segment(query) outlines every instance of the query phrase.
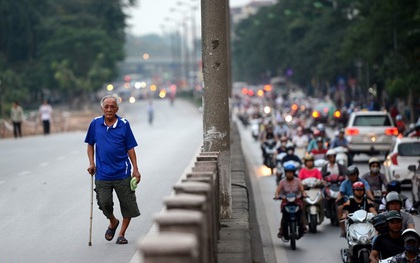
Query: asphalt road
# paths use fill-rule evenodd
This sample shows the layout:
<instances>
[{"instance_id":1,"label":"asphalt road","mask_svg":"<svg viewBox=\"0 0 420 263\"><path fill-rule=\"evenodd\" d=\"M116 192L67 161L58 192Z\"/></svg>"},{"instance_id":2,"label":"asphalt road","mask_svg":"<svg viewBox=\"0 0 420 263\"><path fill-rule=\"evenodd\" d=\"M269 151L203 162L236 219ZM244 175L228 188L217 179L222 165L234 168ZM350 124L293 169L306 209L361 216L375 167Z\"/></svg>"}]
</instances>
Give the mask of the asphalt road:
<instances>
[{"instance_id":1,"label":"asphalt road","mask_svg":"<svg viewBox=\"0 0 420 263\"><path fill-rule=\"evenodd\" d=\"M155 118L152 126L147 123L146 101L142 101L131 104L122 104L119 114L129 120L139 145L136 149L142 180L136 192L141 213L140 217L133 219L125 237L130 241L127 245L115 245L116 238L111 242L105 241L104 236L108 223L94 201L92 247L88 246L89 235L91 179L86 170L88 163L84 140L86 132L78 132L35 136L18 139L0 139L0 262L113 262L130 262L135 253L138 241L150 230L155 214L163 209L163 198L170 195L172 187L179 179L191 162L196 156L202 143L202 116L196 107L187 102L177 100L172 107L167 100L154 100ZM121 219L118 202L115 203L115 215Z\"/></svg>"},{"instance_id":2,"label":"asphalt road","mask_svg":"<svg viewBox=\"0 0 420 263\"><path fill-rule=\"evenodd\" d=\"M240 123L238 125L241 137L242 145L249 171L257 213L257 218L260 231L265 262L269 263L274 262L290 263L307 262L322 262L337 263L342 262L340 254L340 250L347 247L346 239L339 237L340 232L339 227L331 225L329 219L325 218L324 222L318 226L318 233L309 233L297 241L297 246L296 250L292 250L289 243L285 243L277 237L281 217L280 208L280 202L272 200L276 189L275 177L269 173L271 173L269 169L262 165L262 156L259 144L252 138L250 127L246 128ZM355 157L355 165L359 166L360 175L368 171L368 167L367 163L370 157L366 155L359 155ZM417 226L420 226L420 221L417 215L414 220ZM328 134L332 134L332 130L328 130ZM383 160L383 156L375 156ZM403 193L409 196L407 191Z\"/></svg>"}]
</instances>

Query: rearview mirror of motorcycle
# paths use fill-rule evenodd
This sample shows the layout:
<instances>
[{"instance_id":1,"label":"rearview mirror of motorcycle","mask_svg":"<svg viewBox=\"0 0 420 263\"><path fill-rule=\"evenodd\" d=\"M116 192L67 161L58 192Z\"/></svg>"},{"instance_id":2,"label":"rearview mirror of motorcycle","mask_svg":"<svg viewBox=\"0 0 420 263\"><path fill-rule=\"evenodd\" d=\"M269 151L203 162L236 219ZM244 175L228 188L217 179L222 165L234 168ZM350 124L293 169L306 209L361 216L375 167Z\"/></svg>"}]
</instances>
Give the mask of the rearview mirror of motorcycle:
<instances>
[{"instance_id":1,"label":"rearview mirror of motorcycle","mask_svg":"<svg viewBox=\"0 0 420 263\"><path fill-rule=\"evenodd\" d=\"M409 171L415 172L416 170L416 166L414 165L409 165L408 168Z\"/></svg>"}]
</instances>

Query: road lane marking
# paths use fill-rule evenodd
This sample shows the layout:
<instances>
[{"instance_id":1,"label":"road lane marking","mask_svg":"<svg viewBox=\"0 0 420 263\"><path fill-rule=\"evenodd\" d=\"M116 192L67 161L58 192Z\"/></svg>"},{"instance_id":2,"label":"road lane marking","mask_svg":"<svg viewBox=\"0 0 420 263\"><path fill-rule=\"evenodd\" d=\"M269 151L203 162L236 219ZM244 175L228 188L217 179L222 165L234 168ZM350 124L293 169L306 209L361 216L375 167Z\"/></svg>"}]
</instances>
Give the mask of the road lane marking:
<instances>
[{"instance_id":1,"label":"road lane marking","mask_svg":"<svg viewBox=\"0 0 420 263\"><path fill-rule=\"evenodd\" d=\"M44 167L49 165L49 162L43 162L45 163L40 163L39 165L40 167Z\"/></svg>"},{"instance_id":2,"label":"road lane marking","mask_svg":"<svg viewBox=\"0 0 420 263\"><path fill-rule=\"evenodd\" d=\"M30 171L23 171L18 174L20 176L26 175L30 173Z\"/></svg>"}]
</instances>

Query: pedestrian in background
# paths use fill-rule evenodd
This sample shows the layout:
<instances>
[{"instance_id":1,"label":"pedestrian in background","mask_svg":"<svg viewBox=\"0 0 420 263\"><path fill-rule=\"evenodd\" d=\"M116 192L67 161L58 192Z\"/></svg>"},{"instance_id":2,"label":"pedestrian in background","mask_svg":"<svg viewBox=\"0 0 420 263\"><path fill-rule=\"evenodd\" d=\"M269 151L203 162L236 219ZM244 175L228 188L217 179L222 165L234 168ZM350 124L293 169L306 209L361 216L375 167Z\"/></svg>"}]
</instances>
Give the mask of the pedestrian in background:
<instances>
[{"instance_id":1,"label":"pedestrian in background","mask_svg":"<svg viewBox=\"0 0 420 263\"><path fill-rule=\"evenodd\" d=\"M126 119L122 118L116 114L118 110L118 99L112 95L108 95L101 99L101 108L104 115L96 118L90 124L85 140L87 144L87 153L89 161L89 166L87 170L91 176L95 176L95 189L97 201L99 208L109 221L109 226L105 233L105 240L112 241L120 222L114 215L113 191L115 191L119 200L121 212L123 219L116 243L119 244L127 244L128 242L124 235L132 218L139 216L140 214L137 203L135 192L131 190L131 180L134 176L138 184L141 179L141 175L138 169L135 148L137 144L129 123ZM96 162L94 160L96 152Z\"/></svg>"},{"instance_id":2,"label":"pedestrian in background","mask_svg":"<svg viewBox=\"0 0 420 263\"><path fill-rule=\"evenodd\" d=\"M13 125L14 138L22 137L22 122L24 117L24 113L22 108L19 104L18 101L15 101L12 106L11 111L11 118Z\"/></svg>"},{"instance_id":3,"label":"pedestrian in background","mask_svg":"<svg viewBox=\"0 0 420 263\"><path fill-rule=\"evenodd\" d=\"M50 127L52 115L53 109L52 111L52 106L49 104L47 100L44 100L42 104L39 109L39 112L41 120L43 124L43 127L44 135L46 135L50 133Z\"/></svg>"}]
</instances>

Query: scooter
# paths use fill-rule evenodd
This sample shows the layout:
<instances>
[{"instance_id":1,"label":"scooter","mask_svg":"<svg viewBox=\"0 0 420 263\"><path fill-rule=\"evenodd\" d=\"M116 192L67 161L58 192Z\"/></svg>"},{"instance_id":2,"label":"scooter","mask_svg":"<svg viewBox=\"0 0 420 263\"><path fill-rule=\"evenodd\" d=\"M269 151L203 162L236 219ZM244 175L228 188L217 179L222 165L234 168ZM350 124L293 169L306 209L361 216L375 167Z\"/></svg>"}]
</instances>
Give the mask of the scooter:
<instances>
[{"instance_id":1,"label":"scooter","mask_svg":"<svg viewBox=\"0 0 420 263\"><path fill-rule=\"evenodd\" d=\"M297 201L300 196L298 196L294 193L290 193L285 196L280 197L283 201L282 200L281 210L283 219L282 222L283 223L282 228L284 233L283 237L283 241L287 242L290 241L290 245L293 251L296 249L296 241L303 236L303 226L301 213L302 213L301 207Z\"/></svg>"},{"instance_id":2,"label":"scooter","mask_svg":"<svg viewBox=\"0 0 420 263\"><path fill-rule=\"evenodd\" d=\"M285 155L286 157L286 153L284 152L280 152L282 153L277 154L276 159L276 174L275 172L276 178L276 185L278 185L278 184L282 178L283 174L284 174L283 169L282 160Z\"/></svg>"},{"instance_id":3,"label":"scooter","mask_svg":"<svg viewBox=\"0 0 420 263\"><path fill-rule=\"evenodd\" d=\"M255 118L250 120L251 128L251 134L255 141L257 141L259 137L260 132L260 128L261 120L259 118Z\"/></svg>"},{"instance_id":4,"label":"scooter","mask_svg":"<svg viewBox=\"0 0 420 263\"><path fill-rule=\"evenodd\" d=\"M317 225L319 225L323 222L324 218L324 196L322 190L323 186L323 182L316 178L307 178L303 180L302 179L302 183L308 196L304 199L305 205L304 204L305 211L305 215L309 226L309 230L312 234L317 232Z\"/></svg>"},{"instance_id":5,"label":"scooter","mask_svg":"<svg viewBox=\"0 0 420 263\"><path fill-rule=\"evenodd\" d=\"M337 215L337 211L336 200L338 196L341 183L345 180L345 175L329 174L324 177L324 179L327 183L324 189L324 197L325 213L326 217L330 219L331 223L331 225L337 226L339 225L339 221Z\"/></svg>"},{"instance_id":6,"label":"scooter","mask_svg":"<svg viewBox=\"0 0 420 263\"><path fill-rule=\"evenodd\" d=\"M324 159L318 159L314 161L314 165L317 169L321 171L323 166L328 162L328 161Z\"/></svg>"},{"instance_id":7,"label":"scooter","mask_svg":"<svg viewBox=\"0 0 420 263\"><path fill-rule=\"evenodd\" d=\"M344 263L369 263L369 255L371 250L372 242L373 237L376 235L376 230L370 220L375 216L371 213L369 213L364 210L357 210L356 212L349 214L348 218L346 221L346 230L347 232L346 237L348 245L348 248L344 249L341 249L341 256Z\"/></svg>"},{"instance_id":8,"label":"scooter","mask_svg":"<svg viewBox=\"0 0 420 263\"><path fill-rule=\"evenodd\" d=\"M276 151L277 146L277 142L273 139L269 139L265 141L264 141L262 145L265 151L265 158L264 163L271 171L271 175L274 174L274 168L276 167L276 163L274 157L274 155Z\"/></svg>"},{"instance_id":9,"label":"scooter","mask_svg":"<svg viewBox=\"0 0 420 263\"><path fill-rule=\"evenodd\" d=\"M420 160L418 160L418 165L412 165L408 166L408 171L409 169L410 173L409 177L411 177L412 183L412 191L413 208L417 208L417 210L420 206Z\"/></svg>"},{"instance_id":10,"label":"scooter","mask_svg":"<svg viewBox=\"0 0 420 263\"><path fill-rule=\"evenodd\" d=\"M344 147L340 146L336 147L334 149L336 152L336 162L342 165L346 168L348 167L348 157L347 152L348 154L348 149Z\"/></svg>"}]
</instances>

